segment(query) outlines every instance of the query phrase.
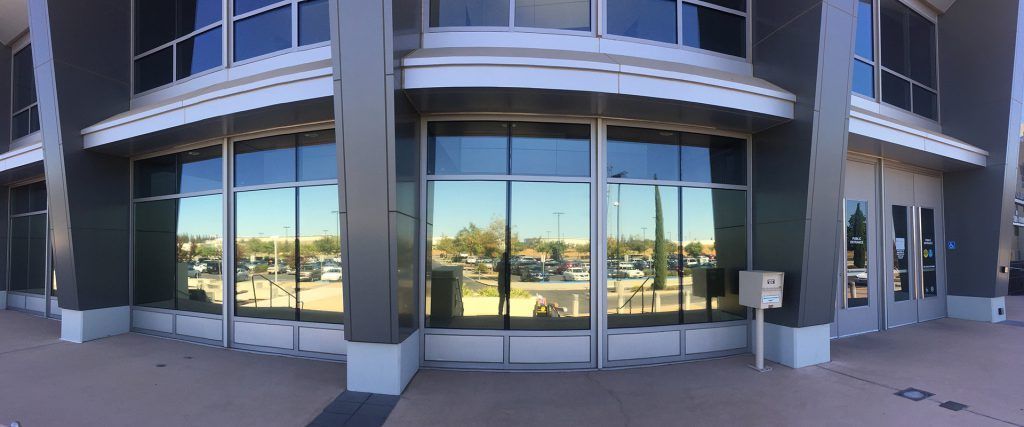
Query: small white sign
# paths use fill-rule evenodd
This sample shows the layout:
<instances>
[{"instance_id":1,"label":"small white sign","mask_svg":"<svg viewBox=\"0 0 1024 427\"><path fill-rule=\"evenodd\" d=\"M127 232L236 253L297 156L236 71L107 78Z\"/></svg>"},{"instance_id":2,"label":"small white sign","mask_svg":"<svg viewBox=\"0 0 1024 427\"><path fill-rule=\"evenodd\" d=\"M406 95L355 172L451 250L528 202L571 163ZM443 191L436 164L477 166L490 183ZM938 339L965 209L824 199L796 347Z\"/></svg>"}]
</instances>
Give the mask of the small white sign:
<instances>
[{"instance_id":1,"label":"small white sign","mask_svg":"<svg viewBox=\"0 0 1024 427\"><path fill-rule=\"evenodd\" d=\"M762 304L767 304L765 305L773 304L777 304L781 303L781 297L778 295L764 295L762 298Z\"/></svg>"}]
</instances>

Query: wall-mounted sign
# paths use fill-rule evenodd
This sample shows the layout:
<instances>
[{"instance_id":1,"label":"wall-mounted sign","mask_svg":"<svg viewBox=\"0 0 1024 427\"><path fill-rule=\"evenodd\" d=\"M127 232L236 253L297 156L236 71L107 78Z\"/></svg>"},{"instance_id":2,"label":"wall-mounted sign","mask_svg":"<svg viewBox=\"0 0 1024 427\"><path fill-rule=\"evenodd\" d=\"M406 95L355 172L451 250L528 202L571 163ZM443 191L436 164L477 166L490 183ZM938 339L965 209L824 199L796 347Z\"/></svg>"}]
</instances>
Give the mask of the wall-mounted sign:
<instances>
[{"instance_id":1,"label":"wall-mounted sign","mask_svg":"<svg viewBox=\"0 0 1024 427\"><path fill-rule=\"evenodd\" d=\"M956 250L957 248L957 243L955 240L951 240L947 242L947 249L950 250Z\"/></svg>"}]
</instances>

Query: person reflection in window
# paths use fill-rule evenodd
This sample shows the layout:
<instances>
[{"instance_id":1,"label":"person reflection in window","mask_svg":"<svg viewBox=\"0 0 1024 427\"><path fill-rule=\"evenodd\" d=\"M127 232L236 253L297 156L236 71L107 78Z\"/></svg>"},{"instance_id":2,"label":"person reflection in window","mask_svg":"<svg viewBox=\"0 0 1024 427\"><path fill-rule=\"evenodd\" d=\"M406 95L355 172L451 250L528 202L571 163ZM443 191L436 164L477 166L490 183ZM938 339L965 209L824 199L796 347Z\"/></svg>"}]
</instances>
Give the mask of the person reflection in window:
<instances>
[{"instance_id":1,"label":"person reflection in window","mask_svg":"<svg viewBox=\"0 0 1024 427\"><path fill-rule=\"evenodd\" d=\"M510 314L510 303L508 300L508 291L509 285L507 269L505 260L503 259L497 262L496 267L498 274L497 284L499 300L499 316L503 316L507 313Z\"/></svg>"}]
</instances>

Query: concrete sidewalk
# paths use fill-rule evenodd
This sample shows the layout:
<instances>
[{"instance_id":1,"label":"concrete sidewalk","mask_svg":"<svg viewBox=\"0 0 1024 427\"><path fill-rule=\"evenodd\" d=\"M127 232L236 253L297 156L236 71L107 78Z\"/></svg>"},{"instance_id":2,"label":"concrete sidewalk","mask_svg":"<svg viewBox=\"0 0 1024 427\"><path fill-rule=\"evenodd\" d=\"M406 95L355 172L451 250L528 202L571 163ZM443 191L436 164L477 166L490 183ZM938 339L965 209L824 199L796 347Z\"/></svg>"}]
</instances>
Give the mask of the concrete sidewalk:
<instances>
[{"instance_id":1,"label":"concrete sidewalk","mask_svg":"<svg viewBox=\"0 0 1024 427\"><path fill-rule=\"evenodd\" d=\"M126 334L81 344L58 341L59 322L12 311L0 311L0 426L19 420L24 427L62 426L305 426L344 389L345 364L248 353L135 334Z\"/></svg>"}]
</instances>

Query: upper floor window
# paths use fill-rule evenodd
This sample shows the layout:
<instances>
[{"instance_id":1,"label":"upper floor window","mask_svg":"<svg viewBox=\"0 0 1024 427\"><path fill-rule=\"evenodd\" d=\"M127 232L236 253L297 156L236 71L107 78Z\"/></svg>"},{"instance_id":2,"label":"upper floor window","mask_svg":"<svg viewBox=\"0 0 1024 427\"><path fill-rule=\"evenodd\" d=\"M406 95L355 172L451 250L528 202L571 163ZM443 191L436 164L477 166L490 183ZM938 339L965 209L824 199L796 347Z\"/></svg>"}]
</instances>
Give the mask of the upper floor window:
<instances>
[{"instance_id":1,"label":"upper floor window","mask_svg":"<svg viewBox=\"0 0 1024 427\"><path fill-rule=\"evenodd\" d=\"M936 24L897 0L878 0L877 4L869 0L860 0L858 12L858 26L854 66L854 92L875 98L876 87L880 87L881 101L932 120L938 120L937 58ZM873 37L875 6L878 11L878 54L876 59Z\"/></svg>"},{"instance_id":2,"label":"upper floor window","mask_svg":"<svg viewBox=\"0 0 1024 427\"><path fill-rule=\"evenodd\" d=\"M591 0L430 0L429 26L433 28L442 27L513 27L577 31L591 31Z\"/></svg>"},{"instance_id":3,"label":"upper floor window","mask_svg":"<svg viewBox=\"0 0 1024 427\"><path fill-rule=\"evenodd\" d=\"M34 78L32 52L30 44L15 52L12 59L12 141L40 130L36 91Z\"/></svg>"},{"instance_id":4,"label":"upper floor window","mask_svg":"<svg viewBox=\"0 0 1024 427\"><path fill-rule=\"evenodd\" d=\"M670 44L677 44L739 57L746 57L747 45L747 0L607 0L607 30L609 34L643 39Z\"/></svg>"},{"instance_id":5,"label":"upper floor window","mask_svg":"<svg viewBox=\"0 0 1024 427\"><path fill-rule=\"evenodd\" d=\"M173 82L220 68L225 67L225 49L232 49L231 61L238 62L301 46L316 44L329 40L329 15L327 11L328 0L134 0L134 93L141 93L164 86ZM233 35L229 44L225 45L223 18L227 9L230 15Z\"/></svg>"}]
</instances>

